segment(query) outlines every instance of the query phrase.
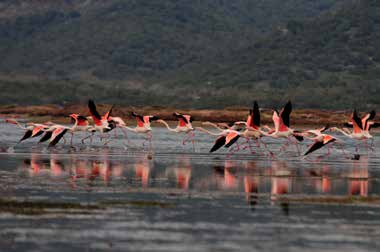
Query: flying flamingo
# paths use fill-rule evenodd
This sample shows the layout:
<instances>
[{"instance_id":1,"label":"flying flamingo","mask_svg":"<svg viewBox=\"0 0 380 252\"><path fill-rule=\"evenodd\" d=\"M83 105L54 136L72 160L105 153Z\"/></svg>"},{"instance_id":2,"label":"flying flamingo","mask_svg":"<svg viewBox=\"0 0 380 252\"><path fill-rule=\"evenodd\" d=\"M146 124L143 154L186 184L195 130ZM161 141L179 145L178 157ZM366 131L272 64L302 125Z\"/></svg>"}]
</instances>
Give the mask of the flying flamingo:
<instances>
[{"instance_id":1,"label":"flying flamingo","mask_svg":"<svg viewBox=\"0 0 380 252\"><path fill-rule=\"evenodd\" d=\"M299 134L309 139L314 141L314 142L304 154L304 156L306 156L315 151L327 145L327 148L328 152L327 152L326 156L330 155L330 145L327 144L334 143L337 139L334 137L330 135L322 133L324 132L330 127L326 126L325 127L318 129L312 130L308 130L301 133Z\"/></svg>"},{"instance_id":2,"label":"flying flamingo","mask_svg":"<svg viewBox=\"0 0 380 252\"><path fill-rule=\"evenodd\" d=\"M274 154L270 151L269 151L267 145L261 139L261 137L266 136L267 132L262 131L260 126L261 122L260 110L257 101L254 101L253 108L249 110L249 114L246 121L241 121L235 122L235 125L239 125L242 124L246 126L246 127L244 134L245 138L246 136L248 146L251 152L255 153L252 149L252 147L250 143L250 139L253 139L256 143L257 147L260 147L260 143L264 144L265 149L270 152L271 156L272 155Z\"/></svg>"},{"instance_id":3,"label":"flying flamingo","mask_svg":"<svg viewBox=\"0 0 380 252\"><path fill-rule=\"evenodd\" d=\"M372 121L375 117L376 116L376 112L373 110L368 113L364 115L361 119L361 127L363 136L368 139L371 139L372 143L371 142L371 146L373 146L373 136L369 133L370 129L375 128L380 126L380 124ZM352 115L350 122L346 123L345 122L345 126L350 127L352 128L354 124L353 121L353 117L357 118L354 120L358 122L358 116L356 115ZM346 129L344 130L348 133L349 131ZM355 111L354 111L355 113L357 112Z\"/></svg>"},{"instance_id":4,"label":"flying flamingo","mask_svg":"<svg viewBox=\"0 0 380 252\"><path fill-rule=\"evenodd\" d=\"M94 131L98 131L102 133L106 133L110 131L116 127L116 123L113 121L109 120L113 107L113 105L109 110L104 116L100 116L100 115L97 110L94 101L90 99L88 102L88 106L90 114L94 122ZM106 141L104 144L106 145L109 141ZM83 139L82 140L82 141L87 138L89 138L87 137Z\"/></svg>"},{"instance_id":5,"label":"flying flamingo","mask_svg":"<svg viewBox=\"0 0 380 252\"><path fill-rule=\"evenodd\" d=\"M42 137L39 142L44 142L50 139L49 143L49 147L52 147L56 145L63 137L69 131L72 135L75 130L78 130L78 124L80 120L75 120L75 122L71 127L57 124L53 124L48 127L49 128L44 128L43 130L45 133ZM72 140L71 143L71 147L72 145Z\"/></svg>"},{"instance_id":6,"label":"flying flamingo","mask_svg":"<svg viewBox=\"0 0 380 252\"><path fill-rule=\"evenodd\" d=\"M352 133L348 128L344 128L342 129L335 127L333 127L329 130L333 131L337 131L350 138L358 141L362 141L366 144L367 150L369 147L367 143L366 140L370 139L374 139L372 135L370 135L369 131L372 126L376 126L378 125L370 121L375 115L374 111L369 113L361 119L359 117L355 109L351 114L349 123L345 124L346 126L350 126L354 127ZM358 145L356 145L356 153L358 150Z\"/></svg>"},{"instance_id":7,"label":"flying flamingo","mask_svg":"<svg viewBox=\"0 0 380 252\"><path fill-rule=\"evenodd\" d=\"M56 127L52 132L52 134L50 138L49 147L53 147L54 146L61 140L63 136L67 133L68 129L67 127L56 126Z\"/></svg>"},{"instance_id":8,"label":"flying flamingo","mask_svg":"<svg viewBox=\"0 0 380 252\"><path fill-rule=\"evenodd\" d=\"M299 148L297 144L297 143L292 141L291 138L292 137L299 141L303 141L303 137L300 135L296 133L298 132L290 128L290 115L292 111L292 105L290 101L289 101L279 113L277 110L274 110L272 118L275 127L276 128L272 129L267 126L264 127L270 130L268 131L270 132L264 133L265 136L269 136L273 138L285 138L289 141L279 150L283 151L285 147L289 145L289 143L295 144L298 151L299 152L300 152Z\"/></svg>"},{"instance_id":9,"label":"flying flamingo","mask_svg":"<svg viewBox=\"0 0 380 252\"><path fill-rule=\"evenodd\" d=\"M247 141L248 147L252 153L256 153L252 150L252 146L250 144L250 139L252 138L255 140L259 141L258 139L263 136L264 136L265 132L260 129L260 113L258 104L255 100L254 104L253 109L250 109L247 121L241 121L235 122L231 127L227 124L218 125L208 122L203 123L203 125L209 125L214 127L220 131L220 133L214 133L199 127L196 128L196 129L212 135L220 136L224 136L228 135L231 131L238 131L239 136L245 137ZM245 124L246 128L244 132L239 132L239 126ZM238 147L237 150L241 149L237 143ZM266 143L263 143L266 148L267 149ZM258 148L259 146L259 142L257 142ZM246 149L247 147L242 148ZM218 140L221 141L223 140Z\"/></svg>"},{"instance_id":10,"label":"flying flamingo","mask_svg":"<svg viewBox=\"0 0 380 252\"><path fill-rule=\"evenodd\" d=\"M151 122L159 120L160 119L156 116L148 115L143 116L138 114L134 112L131 112L131 115L135 118L137 122L137 126L135 128L131 128L127 126L124 126L125 129L132 131L136 133L142 134L146 134L147 136L146 142L147 141L149 141L150 145L151 148L152 146L152 142L151 144L152 136L151 132L152 130L150 123L151 125ZM144 142L143 145L144 147Z\"/></svg>"},{"instance_id":11,"label":"flying flamingo","mask_svg":"<svg viewBox=\"0 0 380 252\"><path fill-rule=\"evenodd\" d=\"M212 148L211 148L209 152L211 153L214 152L219 149L223 146L226 148L228 148L232 145L240 138L241 134L240 132L233 130L228 130L224 133L226 134L221 135L216 139L214 144Z\"/></svg>"},{"instance_id":12,"label":"flying flamingo","mask_svg":"<svg viewBox=\"0 0 380 252\"><path fill-rule=\"evenodd\" d=\"M10 123L16 125L20 128L24 130L25 130L25 132L23 136L18 142L19 143L29 138L33 138L39 136L44 133L43 129L46 129L51 123L52 122L48 122L44 124L31 123L27 123L26 126L24 126L14 119L8 119L4 120L8 123Z\"/></svg>"},{"instance_id":13,"label":"flying flamingo","mask_svg":"<svg viewBox=\"0 0 380 252\"><path fill-rule=\"evenodd\" d=\"M187 141L191 141L193 145L193 149L195 149L194 138L195 134L193 133L194 129L192 125L193 117L190 115L185 115L174 112L173 115L176 117L179 122L176 128L171 128L168 124L168 123L161 119L157 120L157 122L159 122L165 125L169 131L179 133L187 133L187 137L183 138L182 144L185 145Z\"/></svg>"}]
</instances>

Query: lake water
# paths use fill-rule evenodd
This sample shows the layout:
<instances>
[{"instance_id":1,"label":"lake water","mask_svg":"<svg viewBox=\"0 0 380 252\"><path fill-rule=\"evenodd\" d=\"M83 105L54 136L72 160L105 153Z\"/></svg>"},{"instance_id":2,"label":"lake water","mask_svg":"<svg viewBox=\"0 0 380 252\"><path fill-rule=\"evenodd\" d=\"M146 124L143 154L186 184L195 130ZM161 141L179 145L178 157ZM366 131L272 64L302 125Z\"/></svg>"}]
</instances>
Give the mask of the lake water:
<instances>
[{"instance_id":1,"label":"lake water","mask_svg":"<svg viewBox=\"0 0 380 252\"><path fill-rule=\"evenodd\" d=\"M309 159L300 158L295 147L290 146L285 154L272 158L256 147L253 155L246 150L228 157L225 149L209 155L214 138L197 132L195 151L190 144L183 146L181 140L183 136L173 134L162 128L154 129L153 150L141 147L143 136L128 134L130 142L127 149L121 132L112 135L113 140L107 148L96 138L91 146L83 145L75 138L74 148L60 144L54 150L36 144L36 139L28 140L12 148L23 133L11 125L0 124L0 251L219 251L380 251L380 156L378 151L368 151L363 147L359 149L360 160L352 160L346 157L339 148L333 150L331 156L314 161L327 150L321 150ZM351 158L355 151L354 142L341 137L346 143L346 155ZM263 139L274 153L277 153L283 142ZM308 142L301 147L305 152ZM375 144L379 145L380 138L376 138Z\"/></svg>"}]
</instances>

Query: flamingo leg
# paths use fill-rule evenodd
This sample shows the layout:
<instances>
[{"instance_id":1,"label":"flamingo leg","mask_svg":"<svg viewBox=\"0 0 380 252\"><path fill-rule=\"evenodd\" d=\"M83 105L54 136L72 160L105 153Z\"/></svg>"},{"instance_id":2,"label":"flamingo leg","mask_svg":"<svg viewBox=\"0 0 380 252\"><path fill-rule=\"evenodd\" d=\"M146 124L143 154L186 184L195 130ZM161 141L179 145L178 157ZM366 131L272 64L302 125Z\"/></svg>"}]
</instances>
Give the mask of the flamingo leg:
<instances>
[{"instance_id":1,"label":"flamingo leg","mask_svg":"<svg viewBox=\"0 0 380 252\"><path fill-rule=\"evenodd\" d=\"M373 138L369 141L371 141L370 145L373 150L374 150L374 146L375 148L374 143L374 139Z\"/></svg>"},{"instance_id":2,"label":"flamingo leg","mask_svg":"<svg viewBox=\"0 0 380 252\"><path fill-rule=\"evenodd\" d=\"M256 141L258 141L263 145L265 150L269 153L271 157L275 157L274 153L271 151L269 149L266 143L260 138Z\"/></svg>"},{"instance_id":3,"label":"flamingo leg","mask_svg":"<svg viewBox=\"0 0 380 252\"><path fill-rule=\"evenodd\" d=\"M188 141L191 141L193 145L193 149L195 150L195 143L194 138L195 134L194 132L190 132L186 134L188 135L183 139L182 144L185 145L186 145L187 140Z\"/></svg>"},{"instance_id":4,"label":"flamingo leg","mask_svg":"<svg viewBox=\"0 0 380 252\"><path fill-rule=\"evenodd\" d=\"M112 142L111 135L106 133L104 139L106 139L103 144L105 146L107 146L109 142L110 144L111 140Z\"/></svg>"},{"instance_id":5,"label":"flamingo leg","mask_svg":"<svg viewBox=\"0 0 380 252\"><path fill-rule=\"evenodd\" d=\"M241 149L239 144L237 142L236 144L236 148L232 148L230 149L228 155L227 153L227 158L229 158L237 152L241 150L239 149Z\"/></svg>"},{"instance_id":6,"label":"flamingo leg","mask_svg":"<svg viewBox=\"0 0 380 252\"><path fill-rule=\"evenodd\" d=\"M247 149L248 147L251 153L252 154L256 154L256 153L253 149L251 145L250 139L248 136L246 139L246 143L244 144L248 145L244 147L243 150Z\"/></svg>"},{"instance_id":7,"label":"flamingo leg","mask_svg":"<svg viewBox=\"0 0 380 252\"><path fill-rule=\"evenodd\" d=\"M280 152L283 153L284 153L288 146L289 146L290 142L288 138L287 138L285 143L284 143L280 149Z\"/></svg>"},{"instance_id":8,"label":"flamingo leg","mask_svg":"<svg viewBox=\"0 0 380 252\"><path fill-rule=\"evenodd\" d=\"M81 139L82 144L86 143L83 141L91 137L92 135L93 134L86 136L85 138Z\"/></svg>"},{"instance_id":9,"label":"flamingo leg","mask_svg":"<svg viewBox=\"0 0 380 252\"><path fill-rule=\"evenodd\" d=\"M373 139L366 139L365 138L364 143L367 149L367 151L371 150L373 153L374 149L372 146L373 144ZM369 145L368 141L372 141L371 145L370 143Z\"/></svg>"},{"instance_id":10,"label":"flamingo leg","mask_svg":"<svg viewBox=\"0 0 380 252\"><path fill-rule=\"evenodd\" d=\"M129 144L129 140L127 132L124 127L123 129L121 126L120 130L121 129L124 135L127 140L127 144Z\"/></svg>"},{"instance_id":11,"label":"flamingo leg","mask_svg":"<svg viewBox=\"0 0 380 252\"><path fill-rule=\"evenodd\" d=\"M144 141L142 145L143 147L144 149L145 147L145 143L148 142L149 142L150 150L152 147L152 135L149 131L147 134L146 132L147 137Z\"/></svg>"},{"instance_id":12,"label":"flamingo leg","mask_svg":"<svg viewBox=\"0 0 380 252\"><path fill-rule=\"evenodd\" d=\"M194 140L195 136L195 133L193 132L191 132L191 140L193 148L194 153L195 151L195 138Z\"/></svg>"},{"instance_id":13,"label":"flamingo leg","mask_svg":"<svg viewBox=\"0 0 380 252\"><path fill-rule=\"evenodd\" d=\"M72 147L73 145L73 139L74 133L72 132L70 132L71 134L70 146Z\"/></svg>"},{"instance_id":14,"label":"flamingo leg","mask_svg":"<svg viewBox=\"0 0 380 252\"><path fill-rule=\"evenodd\" d=\"M302 154L301 153L297 140L295 138L293 139L294 138L289 138L289 140L296 148L297 153L298 151L298 155Z\"/></svg>"},{"instance_id":15,"label":"flamingo leg","mask_svg":"<svg viewBox=\"0 0 380 252\"><path fill-rule=\"evenodd\" d=\"M343 144L337 142L333 143L339 146L341 150L343 155L344 155L346 159L350 159L346 152L345 151Z\"/></svg>"}]
</instances>

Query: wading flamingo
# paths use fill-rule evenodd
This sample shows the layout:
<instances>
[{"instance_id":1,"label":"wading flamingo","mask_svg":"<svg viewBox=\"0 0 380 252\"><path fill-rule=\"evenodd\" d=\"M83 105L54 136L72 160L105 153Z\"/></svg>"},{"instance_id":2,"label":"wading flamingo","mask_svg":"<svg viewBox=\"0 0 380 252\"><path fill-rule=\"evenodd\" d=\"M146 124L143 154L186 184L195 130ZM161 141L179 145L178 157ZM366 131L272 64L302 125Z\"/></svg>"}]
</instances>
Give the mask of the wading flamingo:
<instances>
[{"instance_id":1,"label":"wading flamingo","mask_svg":"<svg viewBox=\"0 0 380 252\"><path fill-rule=\"evenodd\" d=\"M98 131L101 133L106 133L110 131L116 127L116 123L115 122L110 120L111 113L113 108L113 105L109 110L104 116L100 116L100 115L97 110L96 106L93 100L90 99L88 102L88 106L90 114L94 122L94 125L93 130L89 130L92 131ZM106 135L106 137L101 137L101 141L104 138L109 138L109 135ZM83 139L82 140L82 141L88 138L92 138L92 134L90 136ZM108 144L109 140L104 143L104 145Z\"/></svg>"},{"instance_id":2,"label":"wading flamingo","mask_svg":"<svg viewBox=\"0 0 380 252\"><path fill-rule=\"evenodd\" d=\"M369 139L373 139L373 137L369 132L370 129L373 125L378 126L374 123L370 121L375 115L374 111L369 113L366 115L361 119L359 117L355 109L354 110L351 114L350 118L350 122L344 125L349 126L353 128L353 129L352 133L348 128L342 128L342 129L335 127L333 127L329 130L339 132L346 136L350 138L358 141L362 141L366 146L368 151L370 147L367 143L368 138ZM355 150L357 153L360 143L356 145Z\"/></svg>"},{"instance_id":3,"label":"wading flamingo","mask_svg":"<svg viewBox=\"0 0 380 252\"><path fill-rule=\"evenodd\" d=\"M283 147L281 147L280 151L284 151L287 146L291 143L295 145L296 147L298 152L300 153L300 151L297 142L291 141L292 137L299 141L303 141L303 137L302 136L297 134L298 132L290 128L290 115L292 111L292 105L290 101L289 101L279 113L277 110L273 110L273 114L272 119L274 123L275 128L273 129L272 129L267 126L264 127L270 131L266 133L264 133L265 136L269 136L273 138L286 138L289 142L285 143Z\"/></svg>"},{"instance_id":4,"label":"wading flamingo","mask_svg":"<svg viewBox=\"0 0 380 252\"><path fill-rule=\"evenodd\" d=\"M177 127L175 128L171 128L168 124L168 123L161 119L160 119L156 121L165 125L169 131L179 133L187 133L187 137L183 138L182 144L185 145L187 141L191 141L193 145L193 149L195 149L194 137L195 135L193 131L194 131L194 129L192 125L193 117L190 115L185 115L174 112L173 114L177 119L179 121Z\"/></svg>"},{"instance_id":5,"label":"wading flamingo","mask_svg":"<svg viewBox=\"0 0 380 252\"><path fill-rule=\"evenodd\" d=\"M254 101L253 108L249 110L249 114L246 121L241 121L235 122L235 125L245 125L246 127L245 131L243 135L246 137L248 146L251 152L251 153L255 153L252 149L252 147L250 143L250 139L253 139L256 143L257 147L260 147L260 143L262 143L267 151L272 155L274 154L268 149L268 148L265 142L263 142L260 138L267 135L267 132L262 131L260 126L261 122L260 110L257 101Z\"/></svg>"},{"instance_id":6,"label":"wading flamingo","mask_svg":"<svg viewBox=\"0 0 380 252\"><path fill-rule=\"evenodd\" d=\"M130 131L141 134L145 134L147 137L146 141L149 141L150 147L152 147L152 142L151 144L152 137L151 130L152 132L151 123L151 122L159 120L158 116L148 115L143 116L138 114L134 112L131 112L131 115L135 118L137 122L137 126L135 128L131 128L127 126L125 126L123 127ZM143 147L145 143L146 142L143 142Z\"/></svg>"},{"instance_id":7,"label":"wading flamingo","mask_svg":"<svg viewBox=\"0 0 380 252\"><path fill-rule=\"evenodd\" d=\"M26 126L24 126L14 119L7 119L5 120L8 124L9 123L16 125L20 128L24 130L25 130L25 132L23 136L18 142L19 143L29 138L33 138L42 135L44 131L43 130L49 127L50 124L51 126L51 122L48 122L44 124L40 124L34 123L31 122L26 124Z\"/></svg>"},{"instance_id":8,"label":"wading flamingo","mask_svg":"<svg viewBox=\"0 0 380 252\"><path fill-rule=\"evenodd\" d=\"M334 137L330 135L322 133L324 132L328 129L328 125L324 127L319 129L312 130L308 130L301 133L300 134L309 139L314 141L314 142L308 149L304 154L304 156L306 156L315 151L327 145L327 150L328 150L327 154L325 156L331 155L330 154L330 145L327 144L334 143L337 139Z\"/></svg>"}]
</instances>

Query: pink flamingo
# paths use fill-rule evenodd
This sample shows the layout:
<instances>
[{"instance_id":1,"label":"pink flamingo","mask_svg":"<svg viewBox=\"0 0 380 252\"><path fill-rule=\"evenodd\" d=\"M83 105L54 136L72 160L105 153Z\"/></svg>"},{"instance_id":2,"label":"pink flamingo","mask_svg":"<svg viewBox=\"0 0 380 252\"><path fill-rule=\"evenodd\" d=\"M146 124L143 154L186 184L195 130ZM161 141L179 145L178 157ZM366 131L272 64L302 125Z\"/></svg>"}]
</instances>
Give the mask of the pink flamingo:
<instances>
[{"instance_id":1,"label":"pink flamingo","mask_svg":"<svg viewBox=\"0 0 380 252\"><path fill-rule=\"evenodd\" d=\"M146 134L147 136L146 142L147 141L149 141L150 145L151 148L152 146L152 136L151 132L152 130L151 126L151 122L159 120L160 119L156 116L148 115L143 116L138 114L134 112L131 112L131 115L135 118L137 122L137 126L135 128L131 128L127 126L124 126L126 129L136 133L142 134ZM143 145L144 147L144 143L145 143L144 141Z\"/></svg>"},{"instance_id":2,"label":"pink flamingo","mask_svg":"<svg viewBox=\"0 0 380 252\"><path fill-rule=\"evenodd\" d=\"M111 111L112 113L113 105L109 110L104 116L100 116L100 115L97 110L94 101L90 99L88 102L88 106L90 114L94 122L94 126L92 131L98 131L102 133L106 133L110 131L116 127L115 122L110 120L109 118L111 115ZM107 145L109 141L107 141L103 144ZM82 141L87 138L89 138L87 137L83 139L82 140ZM109 136L108 136L104 138L109 138ZM89 136L92 137L92 136L93 135Z\"/></svg>"},{"instance_id":3,"label":"pink flamingo","mask_svg":"<svg viewBox=\"0 0 380 252\"><path fill-rule=\"evenodd\" d=\"M303 137L301 135L297 134L298 132L290 128L290 115L292 111L292 105L290 101L289 101L279 113L277 110L274 110L272 118L275 127L276 128L272 129L267 126L264 126L270 131L266 133L262 133L266 136L269 136L273 138L285 138L289 141L279 150L282 151L286 148L285 147L289 145L289 143L295 144L296 147L299 153L300 153L299 147L298 147L297 143L292 141L291 138L292 137L299 141L303 141Z\"/></svg>"},{"instance_id":4,"label":"pink flamingo","mask_svg":"<svg viewBox=\"0 0 380 252\"><path fill-rule=\"evenodd\" d=\"M327 134L323 134L322 132L324 132L328 129L328 125L324 127L319 129L313 130L308 130L300 134L314 141L314 142L305 153L304 156L306 156L315 151L327 145L328 152L327 152L326 156L330 155L330 145L327 144L334 143L337 139L332 136Z\"/></svg>"},{"instance_id":5,"label":"pink flamingo","mask_svg":"<svg viewBox=\"0 0 380 252\"><path fill-rule=\"evenodd\" d=\"M378 125L371 121L369 121L375 117L375 112L373 111L367 114L361 119L358 115L355 109L351 114L350 118L350 122L345 124L345 125L353 128L353 129L352 133L348 128L344 128L342 129L335 127L333 127L329 130L333 131L337 131L350 138L359 141L363 141L368 149L369 147L366 141L369 139L373 139L373 137L369 132L370 128ZM356 145L355 150L356 148L356 153L358 150L358 145Z\"/></svg>"},{"instance_id":6,"label":"pink flamingo","mask_svg":"<svg viewBox=\"0 0 380 252\"><path fill-rule=\"evenodd\" d=\"M191 123L192 123L193 119L191 115L185 115L174 112L173 115L177 118L178 122L178 124L176 128L171 128L165 121L161 119L160 119L156 121L165 125L169 131L179 133L187 133L187 137L183 138L182 144L185 145L187 141L191 141L193 145L193 149L195 149L194 137L195 135L193 131L194 131L194 129Z\"/></svg>"},{"instance_id":7,"label":"pink flamingo","mask_svg":"<svg viewBox=\"0 0 380 252\"><path fill-rule=\"evenodd\" d=\"M24 126L14 119L7 119L5 120L8 124L9 123L16 125L20 128L24 130L25 130L25 132L23 136L18 142L19 143L29 138L33 138L42 135L44 131L42 131L50 126L47 125L51 125L51 122L48 122L44 124L40 124L34 123L31 122L26 124L26 126Z\"/></svg>"}]
</instances>

